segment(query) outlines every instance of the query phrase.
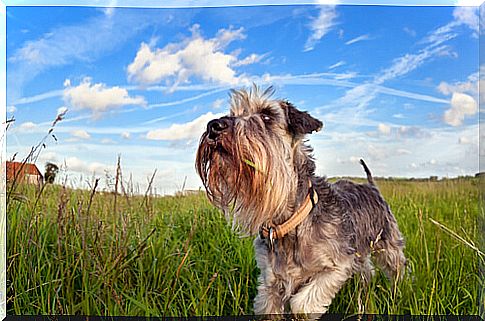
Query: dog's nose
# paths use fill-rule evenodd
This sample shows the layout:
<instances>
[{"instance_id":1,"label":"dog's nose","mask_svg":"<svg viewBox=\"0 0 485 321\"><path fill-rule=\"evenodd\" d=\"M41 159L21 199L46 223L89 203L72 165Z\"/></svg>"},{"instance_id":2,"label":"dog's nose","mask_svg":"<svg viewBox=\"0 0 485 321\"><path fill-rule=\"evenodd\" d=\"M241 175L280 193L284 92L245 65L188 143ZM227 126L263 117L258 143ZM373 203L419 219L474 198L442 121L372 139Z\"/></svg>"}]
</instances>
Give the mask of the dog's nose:
<instances>
[{"instance_id":1,"label":"dog's nose","mask_svg":"<svg viewBox=\"0 0 485 321\"><path fill-rule=\"evenodd\" d=\"M229 125L229 119L223 117L223 118L211 120L207 125L207 130L208 136L210 139L214 139L218 137L221 134L228 129Z\"/></svg>"}]
</instances>

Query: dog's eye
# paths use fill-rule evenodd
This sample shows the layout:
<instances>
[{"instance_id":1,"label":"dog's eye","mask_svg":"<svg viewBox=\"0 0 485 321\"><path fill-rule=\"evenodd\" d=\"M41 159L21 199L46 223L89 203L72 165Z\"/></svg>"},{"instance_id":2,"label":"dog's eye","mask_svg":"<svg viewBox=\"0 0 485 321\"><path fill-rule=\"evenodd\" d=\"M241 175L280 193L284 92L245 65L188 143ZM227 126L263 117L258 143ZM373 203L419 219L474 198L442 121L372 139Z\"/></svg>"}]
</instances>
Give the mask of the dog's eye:
<instances>
[{"instance_id":1,"label":"dog's eye","mask_svg":"<svg viewBox=\"0 0 485 321\"><path fill-rule=\"evenodd\" d=\"M271 110L267 109L263 109L260 114L262 119L265 123L272 121L274 116Z\"/></svg>"}]
</instances>

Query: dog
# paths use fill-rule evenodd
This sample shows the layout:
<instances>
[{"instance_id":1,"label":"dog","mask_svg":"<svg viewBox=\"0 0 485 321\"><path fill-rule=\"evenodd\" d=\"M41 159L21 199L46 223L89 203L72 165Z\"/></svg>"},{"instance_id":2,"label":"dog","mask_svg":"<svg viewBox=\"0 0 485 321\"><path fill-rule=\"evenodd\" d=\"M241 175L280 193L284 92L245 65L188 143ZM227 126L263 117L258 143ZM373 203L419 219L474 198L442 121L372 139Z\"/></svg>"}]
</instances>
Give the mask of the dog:
<instances>
[{"instance_id":1,"label":"dog","mask_svg":"<svg viewBox=\"0 0 485 321\"><path fill-rule=\"evenodd\" d=\"M404 241L392 212L380 193L366 164L360 160L369 181L365 184L357 184L347 180L330 183L326 179L315 175L315 162L312 154L313 150L305 140L306 135L318 131L323 127L323 123L306 112L299 110L287 100L273 99L274 89L270 87L264 91L254 85L251 89L230 90L230 115L209 121L206 130L202 135L196 157L196 169L203 183L210 201L222 210L235 229L255 237L254 244L257 264L260 270L258 292L254 301L254 313L259 315L280 314L290 311L294 314L319 315L326 313L333 299L345 282L358 272L367 283L374 273L371 253L375 262L391 280L400 279L406 262L403 252Z\"/></svg>"}]
</instances>

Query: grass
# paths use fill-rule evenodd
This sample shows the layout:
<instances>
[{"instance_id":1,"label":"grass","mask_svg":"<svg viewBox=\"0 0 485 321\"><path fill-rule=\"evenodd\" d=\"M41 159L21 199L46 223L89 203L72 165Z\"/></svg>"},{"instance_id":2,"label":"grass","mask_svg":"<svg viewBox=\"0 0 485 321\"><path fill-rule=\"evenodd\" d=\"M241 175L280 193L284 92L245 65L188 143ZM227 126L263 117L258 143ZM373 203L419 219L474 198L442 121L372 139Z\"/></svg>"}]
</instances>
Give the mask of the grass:
<instances>
[{"instance_id":1,"label":"grass","mask_svg":"<svg viewBox=\"0 0 485 321\"><path fill-rule=\"evenodd\" d=\"M255 263L251 238L241 238L233 233L220 212L209 204L204 194L165 197L139 196L123 193L102 193L69 189L59 185L47 185L42 189L20 184L7 201L7 314L55 314L165 316L239 315L252 313L252 301L256 293L258 270ZM478 266L484 262L478 248L479 229L477 223L479 216L479 192L477 178L436 181L376 181L393 210L406 241L405 253L409 261L410 272L394 291L382 273L377 273L363 299L366 313L419 314L479 314L479 290L483 285ZM330 312L357 313L360 282L355 278L348 281L332 303Z\"/></svg>"}]
</instances>

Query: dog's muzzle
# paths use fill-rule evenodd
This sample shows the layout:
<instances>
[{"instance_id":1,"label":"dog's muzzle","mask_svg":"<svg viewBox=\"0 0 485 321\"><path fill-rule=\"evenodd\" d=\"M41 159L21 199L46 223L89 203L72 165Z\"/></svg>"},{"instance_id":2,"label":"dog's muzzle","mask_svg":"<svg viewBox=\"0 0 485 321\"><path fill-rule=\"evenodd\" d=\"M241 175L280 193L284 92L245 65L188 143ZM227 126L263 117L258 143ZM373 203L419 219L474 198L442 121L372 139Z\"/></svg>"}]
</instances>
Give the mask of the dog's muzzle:
<instances>
[{"instance_id":1,"label":"dog's muzzle","mask_svg":"<svg viewBox=\"0 0 485 321\"><path fill-rule=\"evenodd\" d=\"M208 136L207 137L212 140L214 140L229 130L229 129L232 125L233 121L231 118L227 117L222 117L222 118L211 120L207 125L207 132Z\"/></svg>"}]
</instances>

